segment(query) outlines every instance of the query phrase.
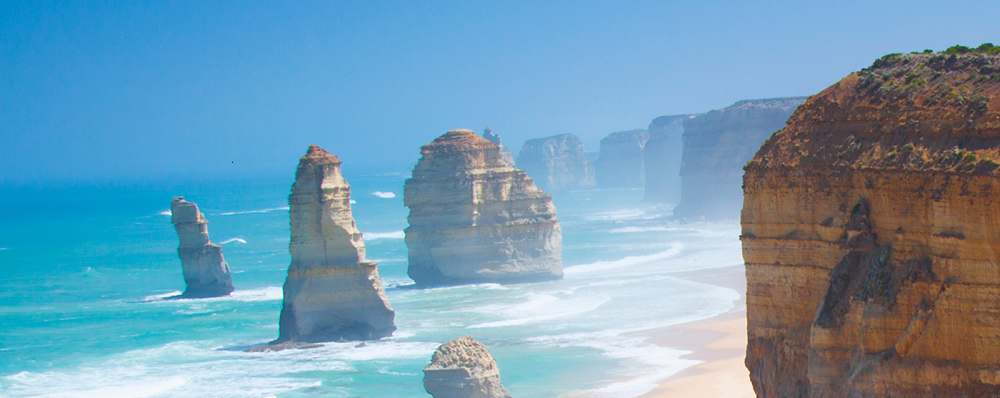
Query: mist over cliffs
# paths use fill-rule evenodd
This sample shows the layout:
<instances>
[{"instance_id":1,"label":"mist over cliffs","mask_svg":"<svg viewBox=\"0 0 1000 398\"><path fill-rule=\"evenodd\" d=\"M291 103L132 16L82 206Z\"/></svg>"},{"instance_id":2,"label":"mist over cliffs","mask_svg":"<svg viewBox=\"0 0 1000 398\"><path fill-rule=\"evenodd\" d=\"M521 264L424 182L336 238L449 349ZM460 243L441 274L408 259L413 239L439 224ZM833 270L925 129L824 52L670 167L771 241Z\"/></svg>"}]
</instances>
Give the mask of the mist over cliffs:
<instances>
[{"instance_id":1,"label":"mist over cliffs","mask_svg":"<svg viewBox=\"0 0 1000 398\"><path fill-rule=\"evenodd\" d=\"M645 130L631 130L613 133L602 139L600 143L600 154L598 159L594 164L596 186L603 188L644 188L646 178L644 160L644 148L649 138L649 133Z\"/></svg>"},{"instance_id":2,"label":"mist over cliffs","mask_svg":"<svg viewBox=\"0 0 1000 398\"><path fill-rule=\"evenodd\" d=\"M585 156L582 141L572 133L553 136L528 140L523 145L516 160L518 167L526 172L533 179L538 187L548 192L556 192L576 189L591 188L595 186L594 166Z\"/></svg>"}]
</instances>

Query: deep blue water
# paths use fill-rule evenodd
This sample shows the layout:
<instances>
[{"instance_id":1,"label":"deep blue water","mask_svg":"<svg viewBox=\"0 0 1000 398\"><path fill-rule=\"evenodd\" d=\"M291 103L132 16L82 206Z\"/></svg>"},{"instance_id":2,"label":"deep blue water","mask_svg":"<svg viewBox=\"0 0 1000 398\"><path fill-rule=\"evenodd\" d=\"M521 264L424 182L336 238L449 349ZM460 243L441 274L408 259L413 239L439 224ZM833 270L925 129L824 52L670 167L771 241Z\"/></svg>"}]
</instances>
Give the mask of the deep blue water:
<instances>
[{"instance_id":1,"label":"deep blue water","mask_svg":"<svg viewBox=\"0 0 1000 398\"><path fill-rule=\"evenodd\" d=\"M276 338L282 286L289 261L287 197L293 176L285 180L151 183L138 187L0 189L0 376L0 396L189 397L428 397L422 386L422 369L439 343L467 334L486 344L499 364L504 383L516 397L600 396L627 397L641 394L661 379L695 362L678 358L685 352L649 345L637 332L711 316L731 308L737 292L674 277L680 271L741 264L736 224L675 225L664 220L664 209L641 204L642 190L593 190L572 192L554 197L563 231L565 278L559 281L504 286L489 284L431 289L411 289L402 234L408 210L401 204L404 175L353 175L345 165L345 176L352 185L354 216L367 244L368 258L379 263L379 271L396 314L397 332L390 338L358 347L356 343L331 343L317 349L247 354L241 349ZM202 300L161 300L184 289L175 233L169 221L168 204L174 195L196 202L208 218L211 241L222 244L237 290L231 297Z\"/></svg>"}]
</instances>

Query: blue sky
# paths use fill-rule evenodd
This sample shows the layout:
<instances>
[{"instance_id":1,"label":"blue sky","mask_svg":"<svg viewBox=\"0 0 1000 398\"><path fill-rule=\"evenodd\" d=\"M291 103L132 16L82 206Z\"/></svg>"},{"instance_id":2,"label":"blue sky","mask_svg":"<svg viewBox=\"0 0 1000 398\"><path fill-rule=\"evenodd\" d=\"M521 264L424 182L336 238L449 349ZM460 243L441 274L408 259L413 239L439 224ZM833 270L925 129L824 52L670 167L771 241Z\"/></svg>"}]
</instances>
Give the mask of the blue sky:
<instances>
[{"instance_id":1,"label":"blue sky","mask_svg":"<svg viewBox=\"0 0 1000 398\"><path fill-rule=\"evenodd\" d=\"M887 53L1000 42L1000 2L867 2L736 1L382 2L44 2L7 0L0 4L0 185L36 185L139 180L169 177L222 178L293 175L297 160L313 142L340 156L346 166L377 172L406 171L419 157L419 146L450 129L492 127L516 153L525 139L572 132L591 144L610 132L646 127L658 115L707 112L742 99L813 94Z\"/></svg>"}]
</instances>

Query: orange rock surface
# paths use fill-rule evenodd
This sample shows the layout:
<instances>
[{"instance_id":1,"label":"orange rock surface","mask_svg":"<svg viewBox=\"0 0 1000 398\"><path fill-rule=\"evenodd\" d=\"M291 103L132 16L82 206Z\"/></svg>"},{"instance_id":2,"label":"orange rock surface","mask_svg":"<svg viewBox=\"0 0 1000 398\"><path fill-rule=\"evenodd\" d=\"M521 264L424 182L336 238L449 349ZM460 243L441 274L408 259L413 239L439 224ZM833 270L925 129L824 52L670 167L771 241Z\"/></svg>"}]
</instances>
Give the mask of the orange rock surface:
<instances>
[{"instance_id":1,"label":"orange rock surface","mask_svg":"<svg viewBox=\"0 0 1000 398\"><path fill-rule=\"evenodd\" d=\"M972 52L962 54L930 53L885 56L867 69L850 75L801 104L784 129L774 134L745 167L742 239L747 279L748 343L746 363L758 397L980 397L1000 395L1000 163L1000 153L1000 56Z\"/></svg>"}]
</instances>

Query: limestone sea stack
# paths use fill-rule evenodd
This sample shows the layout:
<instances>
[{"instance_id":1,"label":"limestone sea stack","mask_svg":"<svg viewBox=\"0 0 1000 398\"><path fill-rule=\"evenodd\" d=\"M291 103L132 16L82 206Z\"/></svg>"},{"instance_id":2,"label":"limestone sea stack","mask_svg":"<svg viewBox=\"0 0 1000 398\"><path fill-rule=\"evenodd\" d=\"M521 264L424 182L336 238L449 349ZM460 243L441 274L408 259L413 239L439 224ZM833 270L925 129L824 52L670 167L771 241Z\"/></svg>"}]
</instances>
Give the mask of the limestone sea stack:
<instances>
[{"instance_id":1,"label":"limestone sea stack","mask_svg":"<svg viewBox=\"0 0 1000 398\"><path fill-rule=\"evenodd\" d=\"M365 246L351 213L350 186L341 174L339 158L317 146L311 144L306 155L301 158L296 173L296 179L289 197L291 238L290 249L292 260L283 289L284 294L279 324L279 338L273 343L294 342L318 342L342 340L369 340L389 336L395 330L394 313L385 294L378 272L376 263L365 259Z\"/></svg>"},{"instance_id":2,"label":"limestone sea stack","mask_svg":"<svg viewBox=\"0 0 1000 398\"><path fill-rule=\"evenodd\" d=\"M223 257L223 252L220 246L210 242L207 230L208 222L195 203L185 201L183 197L174 197L171 203L171 219L180 240L178 254L181 260L186 287L185 292L178 298L200 298L226 296L234 291L230 269Z\"/></svg>"},{"instance_id":3,"label":"limestone sea stack","mask_svg":"<svg viewBox=\"0 0 1000 398\"><path fill-rule=\"evenodd\" d=\"M435 398L511 398L510 394L502 385L497 364L484 345L469 336L465 336L450 341L440 346L433 354L431 363L424 368L424 389Z\"/></svg>"},{"instance_id":4,"label":"limestone sea stack","mask_svg":"<svg viewBox=\"0 0 1000 398\"><path fill-rule=\"evenodd\" d=\"M408 276L421 285L440 285L491 282L502 283L529 282L562 277L561 246L561 231L550 195L538 188L526 174L503 161L496 146L469 130L451 130L420 149L422 156L404 187L404 203L410 210L405 237L409 261Z\"/></svg>"},{"instance_id":5,"label":"limestone sea stack","mask_svg":"<svg viewBox=\"0 0 1000 398\"><path fill-rule=\"evenodd\" d=\"M782 128L796 107L804 101L805 97L741 100L729 107L716 110L684 120L682 165L680 171L682 188L680 202L673 210L674 218L690 220L738 220L742 204L742 166L752 158L764 141L776 131Z\"/></svg>"},{"instance_id":6,"label":"limestone sea stack","mask_svg":"<svg viewBox=\"0 0 1000 398\"><path fill-rule=\"evenodd\" d=\"M956 46L944 53L892 54L877 60L871 67L852 74L810 98L793 114L787 126L768 140L746 167L742 238L747 280L748 345L746 362L757 397L984 397L1000 395L1000 162L1000 98L1000 48L985 45L976 50Z\"/></svg>"},{"instance_id":7,"label":"limestone sea stack","mask_svg":"<svg viewBox=\"0 0 1000 398\"><path fill-rule=\"evenodd\" d=\"M645 173L645 188L644 201L654 203L671 204L675 205L680 202L681 192L681 181L680 172L682 153L682 147L683 121L694 115L673 115L658 117L651 122L648 128L649 140L644 144L643 153Z\"/></svg>"},{"instance_id":8,"label":"limestone sea stack","mask_svg":"<svg viewBox=\"0 0 1000 398\"><path fill-rule=\"evenodd\" d=\"M499 148L501 156L507 163L513 167L515 166L515 161L514 157L512 153L507 147L502 144L502 139L498 133L494 133L492 129L488 126L486 126L483 133L483 138L485 138L496 145Z\"/></svg>"},{"instance_id":9,"label":"limestone sea stack","mask_svg":"<svg viewBox=\"0 0 1000 398\"><path fill-rule=\"evenodd\" d=\"M596 185L602 188L641 188L645 185L644 147L649 138L648 130L631 130L613 133L600 140L600 155L594 165Z\"/></svg>"},{"instance_id":10,"label":"limestone sea stack","mask_svg":"<svg viewBox=\"0 0 1000 398\"><path fill-rule=\"evenodd\" d=\"M555 192L585 188L593 188L595 184L594 167L584 154L583 144L579 138L572 134L564 134L554 136L529 140L525 142L519 153L517 163L540 187L548 192Z\"/></svg>"}]
</instances>

